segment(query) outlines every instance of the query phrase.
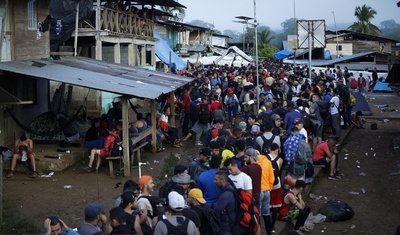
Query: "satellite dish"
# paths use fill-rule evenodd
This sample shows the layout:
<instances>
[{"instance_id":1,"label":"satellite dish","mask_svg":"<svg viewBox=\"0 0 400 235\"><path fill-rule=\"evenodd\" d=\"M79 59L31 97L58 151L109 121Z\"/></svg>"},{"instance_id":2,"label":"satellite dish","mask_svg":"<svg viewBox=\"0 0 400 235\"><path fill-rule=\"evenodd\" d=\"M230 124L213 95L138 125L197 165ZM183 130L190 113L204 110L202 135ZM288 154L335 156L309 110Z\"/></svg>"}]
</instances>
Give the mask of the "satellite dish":
<instances>
[{"instance_id":1,"label":"satellite dish","mask_svg":"<svg viewBox=\"0 0 400 235\"><path fill-rule=\"evenodd\" d=\"M331 54L330 50L326 50L324 53L324 59L327 60L331 59Z\"/></svg>"}]
</instances>

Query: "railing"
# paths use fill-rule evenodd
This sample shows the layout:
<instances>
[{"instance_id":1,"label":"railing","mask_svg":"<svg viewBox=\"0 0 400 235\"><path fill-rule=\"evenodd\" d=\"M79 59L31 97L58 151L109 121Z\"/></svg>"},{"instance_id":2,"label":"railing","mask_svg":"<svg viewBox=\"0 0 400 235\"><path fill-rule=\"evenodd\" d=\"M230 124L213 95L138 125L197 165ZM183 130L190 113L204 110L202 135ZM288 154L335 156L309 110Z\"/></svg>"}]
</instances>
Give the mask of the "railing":
<instances>
[{"instance_id":1,"label":"railing","mask_svg":"<svg viewBox=\"0 0 400 235\"><path fill-rule=\"evenodd\" d=\"M103 30L118 34L128 34L140 36L153 37L154 27L154 21L150 20L139 17L132 14L128 14L120 11L107 8L103 8L101 13L100 20L100 29Z\"/></svg>"}]
</instances>

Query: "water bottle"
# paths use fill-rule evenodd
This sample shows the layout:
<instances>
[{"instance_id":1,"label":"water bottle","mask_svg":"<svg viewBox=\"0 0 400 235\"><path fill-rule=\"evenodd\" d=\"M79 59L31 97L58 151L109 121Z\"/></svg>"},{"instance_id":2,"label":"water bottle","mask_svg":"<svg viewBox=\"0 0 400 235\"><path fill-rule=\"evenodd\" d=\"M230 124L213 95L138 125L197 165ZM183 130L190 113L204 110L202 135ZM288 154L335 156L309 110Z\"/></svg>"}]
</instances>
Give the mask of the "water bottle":
<instances>
[{"instance_id":1,"label":"water bottle","mask_svg":"<svg viewBox=\"0 0 400 235\"><path fill-rule=\"evenodd\" d=\"M27 153L27 151L22 151L22 155L21 160L22 162L26 162L28 158Z\"/></svg>"}]
</instances>

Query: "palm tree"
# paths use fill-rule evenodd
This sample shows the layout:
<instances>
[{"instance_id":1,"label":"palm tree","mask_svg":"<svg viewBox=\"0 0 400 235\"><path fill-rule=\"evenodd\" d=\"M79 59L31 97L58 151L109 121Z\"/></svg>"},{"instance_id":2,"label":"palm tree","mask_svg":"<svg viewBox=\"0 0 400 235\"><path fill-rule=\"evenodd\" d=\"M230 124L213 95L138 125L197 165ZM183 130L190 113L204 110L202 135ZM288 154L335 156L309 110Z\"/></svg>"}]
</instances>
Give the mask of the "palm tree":
<instances>
[{"instance_id":1,"label":"palm tree","mask_svg":"<svg viewBox=\"0 0 400 235\"><path fill-rule=\"evenodd\" d=\"M270 35L273 33L269 30L265 29L260 32L256 33L258 34L258 45L260 49L267 47L274 38L275 40L275 36Z\"/></svg>"},{"instance_id":2,"label":"palm tree","mask_svg":"<svg viewBox=\"0 0 400 235\"><path fill-rule=\"evenodd\" d=\"M169 13L174 16L170 17L166 16L162 16L161 19L163 20L168 20L179 21L181 22L185 16L185 9L180 7L171 7L161 6L161 10Z\"/></svg>"},{"instance_id":3,"label":"palm tree","mask_svg":"<svg viewBox=\"0 0 400 235\"><path fill-rule=\"evenodd\" d=\"M381 32L378 27L371 23L370 20L374 18L377 13L376 11L369 6L368 6L364 4L362 7L358 6L356 7L354 15L355 15L358 21L354 22L350 27L349 25L348 29L357 32L379 36Z\"/></svg>"}]
</instances>

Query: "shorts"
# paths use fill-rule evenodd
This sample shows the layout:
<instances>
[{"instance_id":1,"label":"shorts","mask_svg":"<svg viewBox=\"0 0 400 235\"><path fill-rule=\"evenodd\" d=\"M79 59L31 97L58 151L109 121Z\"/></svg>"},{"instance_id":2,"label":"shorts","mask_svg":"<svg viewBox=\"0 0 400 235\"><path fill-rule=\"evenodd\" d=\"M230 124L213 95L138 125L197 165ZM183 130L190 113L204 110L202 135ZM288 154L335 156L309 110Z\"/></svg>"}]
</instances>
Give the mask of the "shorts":
<instances>
[{"instance_id":1,"label":"shorts","mask_svg":"<svg viewBox=\"0 0 400 235\"><path fill-rule=\"evenodd\" d=\"M323 158L322 158L317 161L313 161L313 165L322 165L326 166L330 164L329 163L325 157Z\"/></svg>"},{"instance_id":2,"label":"shorts","mask_svg":"<svg viewBox=\"0 0 400 235\"><path fill-rule=\"evenodd\" d=\"M269 216L270 214L270 191L266 190L268 191L261 192L260 195L260 215L265 216Z\"/></svg>"},{"instance_id":3,"label":"shorts","mask_svg":"<svg viewBox=\"0 0 400 235\"><path fill-rule=\"evenodd\" d=\"M282 189L280 188L276 189L273 189L270 193L270 207L273 208L278 208L282 206Z\"/></svg>"}]
</instances>

